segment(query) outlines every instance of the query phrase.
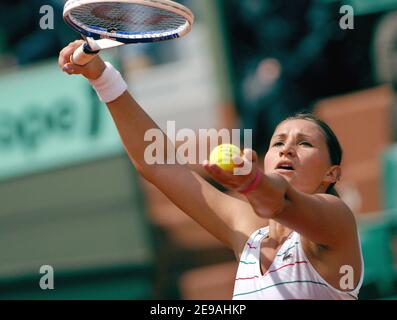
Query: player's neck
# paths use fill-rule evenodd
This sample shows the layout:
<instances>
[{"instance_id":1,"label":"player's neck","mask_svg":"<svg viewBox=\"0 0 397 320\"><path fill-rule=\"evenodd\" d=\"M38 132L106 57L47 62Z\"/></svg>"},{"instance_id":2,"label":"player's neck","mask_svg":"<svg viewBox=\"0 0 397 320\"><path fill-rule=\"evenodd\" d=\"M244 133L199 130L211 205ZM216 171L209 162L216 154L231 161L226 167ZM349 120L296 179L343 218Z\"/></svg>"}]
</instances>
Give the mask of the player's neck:
<instances>
[{"instance_id":1,"label":"player's neck","mask_svg":"<svg viewBox=\"0 0 397 320\"><path fill-rule=\"evenodd\" d=\"M282 225L273 220L269 220L269 238L273 239L279 243L281 243L285 241L292 232L293 230Z\"/></svg>"}]
</instances>

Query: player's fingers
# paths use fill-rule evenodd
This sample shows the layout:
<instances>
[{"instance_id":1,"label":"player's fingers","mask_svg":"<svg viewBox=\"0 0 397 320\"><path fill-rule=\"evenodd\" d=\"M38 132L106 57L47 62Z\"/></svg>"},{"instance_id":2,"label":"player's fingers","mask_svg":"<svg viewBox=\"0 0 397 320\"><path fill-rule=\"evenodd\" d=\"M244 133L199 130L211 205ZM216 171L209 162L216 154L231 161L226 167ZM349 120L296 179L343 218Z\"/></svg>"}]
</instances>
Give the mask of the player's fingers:
<instances>
[{"instance_id":1,"label":"player's fingers","mask_svg":"<svg viewBox=\"0 0 397 320\"><path fill-rule=\"evenodd\" d=\"M214 164L209 164L208 161L204 161L203 166L206 171L211 177L213 179L228 188L237 188L239 185L239 183L235 181L234 182L233 175L223 170L216 165Z\"/></svg>"},{"instance_id":2,"label":"player's fingers","mask_svg":"<svg viewBox=\"0 0 397 320\"><path fill-rule=\"evenodd\" d=\"M243 157L243 164L236 166L235 173L236 175L241 176L247 176L251 174L257 166L256 163L253 162L249 160L245 157Z\"/></svg>"},{"instance_id":3,"label":"player's fingers","mask_svg":"<svg viewBox=\"0 0 397 320\"><path fill-rule=\"evenodd\" d=\"M215 179L213 171L210 168L210 166L208 161L204 161L202 165L205 170L211 177L211 178Z\"/></svg>"},{"instance_id":4,"label":"player's fingers","mask_svg":"<svg viewBox=\"0 0 397 320\"><path fill-rule=\"evenodd\" d=\"M242 181L242 177L234 174L234 170L233 172L229 172L225 170L224 170L215 164L209 166L211 171L213 172L213 177L217 180L222 183L226 186L230 188L235 189L239 187L241 185Z\"/></svg>"},{"instance_id":5,"label":"player's fingers","mask_svg":"<svg viewBox=\"0 0 397 320\"><path fill-rule=\"evenodd\" d=\"M246 149L243 150L243 157L245 157L248 161L255 162L253 163L257 162L258 158L257 154L254 150L246 148Z\"/></svg>"},{"instance_id":6,"label":"player's fingers","mask_svg":"<svg viewBox=\"0 0 397 320\"><path fill-rule=\"evenodd\" d=\"M59 56L59 62L62 63L66 63L68 60L68 56L70 56L70 52L72 51L73 53L75 49L74 46L74 42L72 42L70 43L60 51Z\"/></svg>"},{"instance_id":7,"label":"player's fingers","mask_svg":"<svg viewBox=\"0 0 397 320\"><path fill-rule=\"evenodd\" d=\"M243 168L242 169L238 168L236 170L236 176L232 173L227 172L223 170L216 165L210 165L206 160L203 164L204 168L211 178L215 180L219 183L230 189L239 190L244 188L247 184L251 182L254 176L256 176L256 171L252 169L252 164L250 161L250 168L248 172L244 174L241 172L247 169Z\"/></svg>"},{"instance_id":8,"label":"player's fingers","mask_svg":"<svg viewBox=\"0 0 397 320\"><path fill-rule=\"evenodd\" d=\"M232 159L233 163L235 164L236 168L235 174L241 176L246 176L250 174L256 165L257 160L257 156L256 152L250 149L244 149L243 154L240 156L234 156Z\"/></svg>"},{"instance_id":9,"label":"player's fingers","mask_svg":"<svg viewBox=\"0 0 397 320\"><path fill-rule=\"evenodd\" d=\"M235 168L234 172L232 173L223 170L215 165L214 166L216 167L209 169L213 171L212 176L213 178L227 187L236 190L243 189L247 182L252 181L252 176L255 174L251 162L249 166L246 165L242 168Z\"/></svg>"},{"instance_id":10,"label":"player's fingers","mask_svg":"<svg viewBox=\"0 0 397 320\"><path fill-rule=\"evenodd\" d=\"M83 72L83 67L79 66L69 62L70 63L66 63L63 67L62 70L70 75L75 74L82 74Z\"/></svg>"},{"instance_id":11,"label":"player's fingers","mask_svg":"<svg viewBox=\"0 0 397 320\"><path fill-rule=\"evenodd\" d=\"M219 181L226 182L226 180L222 174L222 172L223 170L216 165L212 164L209 164L207 161L204 165L204 167L206 170L212 177L213 178Z\"/></svg>"},{"instance_id":12,"label":"player's fingers","mask_svg":"<svg viewBox=\"0 0 397 320\"><path fill-rule=\"evenodd\" d=\"M70 58L77 48L78 48L85 42L82 40L77 40L73 42L72 42L67 46L63 49L61 51L59 55L59 60L58 62L61 69L63 69L64 65L70 62Z\"/></svg>"},{"instance_id":13,"label":"player's fingers","mask_svg":"<svg viewBox=\"0 0 397 320\"><path fill-rule=\"evenodd\" d=\"M64 53L66 48L64 48L60 53L59 55L58 62L59 67L62 69L66 62L67 64L67 61L66 61Z\"/></svg>"},{"instance_id":14,"label":"player's fingers","mask_svg":"<svg viewBox=\"0 0 397 320\"><path fill-rule=\"evenodd\" d=\"M74 51L77 47L81 45L82 41L81 40L78 40L71 42L60 51L60 55L65 55L66 52L70 51Z\"/></svg>"},{"instance_id":15,"label":"player's fingers","mask_svg":"<svg viewBox=\"0 0 397 320\"><path fill-rule=\"evenodd\" d=\"M212 179L217 180L218 180L218 177L216 176L214 168L210 168L210 165L208 161L204 161L202 167L203 165L203 167L208 174L209 174Z\"/></svg>"},{"instance_id":16,"label":"player's fingers","mask_svg":"<svg viewBox=\"0 0 397 320\"><path fill-rule=\"evenodd\" d=\"M242 156L238 155L234 155L233 157L232 155L232 160L233 164L237 167L242 166L244 162L244 158L243 160Z\"/></svg>"}]
</instances>

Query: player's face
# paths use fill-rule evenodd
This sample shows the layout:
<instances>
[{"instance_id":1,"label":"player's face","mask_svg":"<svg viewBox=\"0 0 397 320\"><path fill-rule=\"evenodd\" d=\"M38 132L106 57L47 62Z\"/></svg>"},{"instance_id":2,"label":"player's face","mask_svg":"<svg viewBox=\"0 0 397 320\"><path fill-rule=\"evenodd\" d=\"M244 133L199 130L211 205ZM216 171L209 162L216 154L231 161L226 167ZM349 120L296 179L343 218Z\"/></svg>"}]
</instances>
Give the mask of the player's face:
<instances>
[{"instance_id":1,"label":"player's face","mask_svg":"<svg viewBox=\"0 0 397 320\"><path fill-rule=\"evenodd\" d=\"M264 163L265 167L265 173L276 173L281 175L294 187L301 192L310 193L325 192L329 183L326 179L327 174L331 167L330 159L324 134L319 126L312 121L304 120L289 120L281 123L276 129L271 141L269 149L265 157Z\"/></svg>"}]
</instances>

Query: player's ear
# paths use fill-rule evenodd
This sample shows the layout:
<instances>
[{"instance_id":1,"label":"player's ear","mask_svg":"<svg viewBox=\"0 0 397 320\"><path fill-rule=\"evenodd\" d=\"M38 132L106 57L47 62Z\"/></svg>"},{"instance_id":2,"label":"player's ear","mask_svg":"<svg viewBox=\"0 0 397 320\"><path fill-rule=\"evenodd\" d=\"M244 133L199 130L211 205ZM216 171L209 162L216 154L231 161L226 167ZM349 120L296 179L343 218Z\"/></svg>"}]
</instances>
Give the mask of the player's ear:
<instances>
[{"instance_id":1,"label":"player's ear","mask_svg":"<svg viewBox=\"0 0 397 320\"><path fill-rule=\"evenodd\" d=\"M331 167L330 167L325 176L324 182L328 183L329 184L334 184L338 182L341 178L342 171L340 166L339 165L335 165Z\"/></svg>"}]
</instances>

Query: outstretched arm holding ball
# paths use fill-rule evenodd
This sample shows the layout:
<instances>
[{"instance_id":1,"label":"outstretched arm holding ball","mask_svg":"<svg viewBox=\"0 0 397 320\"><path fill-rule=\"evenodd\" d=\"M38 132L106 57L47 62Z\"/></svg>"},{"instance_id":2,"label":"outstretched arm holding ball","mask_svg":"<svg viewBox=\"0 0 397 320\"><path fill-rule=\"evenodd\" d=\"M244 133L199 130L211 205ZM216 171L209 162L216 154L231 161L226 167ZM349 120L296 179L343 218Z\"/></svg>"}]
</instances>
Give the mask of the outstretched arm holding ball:
<instances>
[{"instance_id":1,"label":"outstretched arm holding ball","mask_svg":"<svg viewBox=\"0 0 397 320\"><path fill-rule=\"evenodd\" d=\"M144 154L150 143L144 139L146 132L151 129L160 129L126 90L126 86L120 74L98 56L85 66L77 66L70 62L71 55L81 45L82 41L75 41L60 52L59 67L68 74L81 74L89 80L107 106L118 130L126 152L140 174L156 186L183 211L235 252L236 256L240 257L251 234L260 228L269 225L269 243L266 251L273 255L272 260L285 239L293 231L299 233L305 251L319 272L332 284L338 283L340 263L353 266L355 270L360 271L360 254L354 217L348 207L338 198L327 193L340 178L340 157L335 156L333 139L328 131L318 122L309 117L287 119L277 127L265 158L264 166L258 163L257 154L252 150L241 150L231 145L224 145L217 148L203 166L213 179L227 187L244 195L247 201L243 201L227 195L219 191L194 172L186 165L150 165L145 161ZM260 265L266 269L266 261ZM164 141L169 140L164 133Z\"/></svg>"},{"instance_id":2,"label":"outstretched arm holding ball","mask_svg":"<svg viewBox=\"0 0 397 320\"><path fill-rule=\"evenodd\" d=\"M148 165L144 158L145 150L151 142L145 141L144 137L146 132L151 129L160 129L157 125L146 113L131 96L128 91L124 91L116 100L107 102L108 108L116 125L126 152L140 174L157 187L182 210L226 245L234 250L236 247L240 248L250 233L258 227L268 223L262 218L258 217L248 203L234 198L219 191L193 171L188 166L177 164L171 166L167 165ZM104 81L102 77L107 67L99 56L85 66L78 66L71 63L70 58L74 51L81 45L82 41L75 41L60 52L59 65L62 70L69 74L81 74L91 81ZM108 87L104 90L111 91L113 83L107 83ZM164 140L168 141L165 133ZM169 145L173 144L168 140Z\"/></svg>"}]
</instances>

